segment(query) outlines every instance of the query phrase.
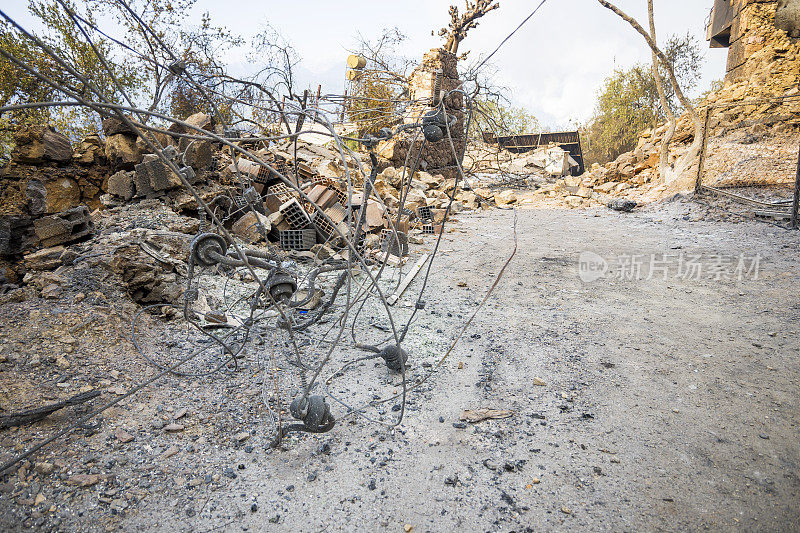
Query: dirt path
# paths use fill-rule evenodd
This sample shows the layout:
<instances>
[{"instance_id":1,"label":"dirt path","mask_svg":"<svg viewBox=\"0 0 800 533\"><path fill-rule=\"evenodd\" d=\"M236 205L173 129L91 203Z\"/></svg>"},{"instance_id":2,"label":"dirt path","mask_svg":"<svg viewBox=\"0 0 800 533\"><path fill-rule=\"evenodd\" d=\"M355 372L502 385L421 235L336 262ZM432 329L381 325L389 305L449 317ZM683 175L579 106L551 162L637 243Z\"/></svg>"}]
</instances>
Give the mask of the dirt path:
<instances>
[{"instance_id":1,"label":"dirt path","mask_svg":"<svg viewBox=\"0 0 800 533\"><path fill-rule=\"evenodd\" d=\"M675 202L654 210L624 216L607 210L522 210L518 216L519 251L499 286L431 385L412 396L404 425L393 433L362 420L342 420L329 435L291 437L282 451L265 451L258 411L246 377L190 384L171 379L153 390L148 405L136 403L122 416L137 440L121 445L113 439L113 424L88 440L98 439L97 471L115 475L116 487L106 500L125 500L122 513L98 500L110 483L68 493L51 514L38 519L3 495L0 523L11 528L38 523L46 529L57 523L68 529L270 531L403 531L409 525L416 531L634 530L797 530L800 519L800 466L799 429L800 235L766 225L690 222L691 207ZM409 349L417 371L435 360L482 296L511 250L512 212L496 210L465 216L446 237L424 316L416 323ZM148 429L154 405L190 408L186 432L168 436ZM483 407L512 409L514 417L458 427L461 411ZM587 250L608 261L610 270L601 278L587 283L579 278L579 257ZM370 362L359 373L365 387L383 393L398 382ZM232 442L231 420L247 421L253 435L239 445ZM685 261L698 254L703 271L677 278L681 252ZM707 279L719 275L720 255L733 279ZM627 267L633 254L643 263L640 272ZM741 281L735 269L742 254L746 262ZM662 268L649 277L650 257ZM178 454L164 458L169 446L178 446ZM758 277L750 270L758 253ZM618 280L614 267L626 265Z\"/></svg>"}]
</instances>

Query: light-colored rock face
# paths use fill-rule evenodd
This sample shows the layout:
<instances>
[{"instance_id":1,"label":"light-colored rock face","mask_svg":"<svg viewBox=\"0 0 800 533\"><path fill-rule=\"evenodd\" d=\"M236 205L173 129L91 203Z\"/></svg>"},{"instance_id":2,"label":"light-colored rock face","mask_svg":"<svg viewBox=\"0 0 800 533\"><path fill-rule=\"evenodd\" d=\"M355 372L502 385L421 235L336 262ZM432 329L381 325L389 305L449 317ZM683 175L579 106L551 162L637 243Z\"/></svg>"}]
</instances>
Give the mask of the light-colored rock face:
<instances>
[{"instance_id":1,"label":"light-colored rock face","mask_svg":"<svg viewBox=\"0 0 800 533\"><path fill-rule=\"evenodd\" d=\"M784 31L790 36L794 38L800 38L800 0L779 0L775 18L775 27Z\"/></svg>"},{"instance_id":2,"label":"light-colored rock face","mask_svg":"<svg viewBox=\"0 0 800 533\"><path fill-rule=\"evenodd\" d=\"M797 69L788 64L796 61L800 41L791 37L800 35L797 31L800 0L736 0L733 4L734 11L728 56L726 79L726 83L737 83L747 81L764 85L791 85L792 78L797 79Z\"/></svg>"}]
</instances>

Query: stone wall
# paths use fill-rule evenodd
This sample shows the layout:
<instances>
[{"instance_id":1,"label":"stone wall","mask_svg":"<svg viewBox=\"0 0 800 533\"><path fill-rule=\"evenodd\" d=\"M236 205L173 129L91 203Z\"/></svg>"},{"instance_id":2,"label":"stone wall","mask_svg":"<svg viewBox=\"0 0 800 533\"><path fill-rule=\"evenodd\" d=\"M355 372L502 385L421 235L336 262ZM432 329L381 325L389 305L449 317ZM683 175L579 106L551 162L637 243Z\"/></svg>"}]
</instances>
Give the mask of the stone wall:
<instances>
[{"instance_id":1,"label":"stone wall","mask_svg":"<svg viewBox=\"0 0 800 533\"><path fill-rule=\"evenodd\" d=\"M775 16L779 4L779 0L730 0L730 15L732 19L730 30L728 60L726 70L726 83L733 83L739 82L749 78L754 70L759 68L761 61L765 58L756 56L757 52L765 48L774 51L775 56L769 60L778 60L782 57L796 55L798 47L795 41L794 47L786 32L775 27Z\"/></svg>"},{"instance_id":2,"label":"stone wall","mask_svg":"<svg viewBox=\"0 0 800 533\"><path fill-rule=\"evenodd\" d=\"M461 86L458 74L456 56L442 49L432 49L424 55L422 63L413 71L410 77L409 88L410 98L413 103L407 110L403 118L405 123L414 123L420 121L422 116L429 110L434 97L434 89L438 71L441 77L441 91L446 93ZM443 174L448 177L454 177L457 172L455 167L456 160L449 142L446 138L436 143L426 142L422 151L419 165L421 169L431 173ZM416 131L402 134L378 146L378 155L389 160L394 167L402 166L410 152L409 165L413 165L416 155L422 144L421 134L415 141ZM443 101L448 115L455 115L459 121L450 130L457 153L462 151L465 143L464 112L464 98L459 94L449 96Z\"/></svg>"}]
</instances>

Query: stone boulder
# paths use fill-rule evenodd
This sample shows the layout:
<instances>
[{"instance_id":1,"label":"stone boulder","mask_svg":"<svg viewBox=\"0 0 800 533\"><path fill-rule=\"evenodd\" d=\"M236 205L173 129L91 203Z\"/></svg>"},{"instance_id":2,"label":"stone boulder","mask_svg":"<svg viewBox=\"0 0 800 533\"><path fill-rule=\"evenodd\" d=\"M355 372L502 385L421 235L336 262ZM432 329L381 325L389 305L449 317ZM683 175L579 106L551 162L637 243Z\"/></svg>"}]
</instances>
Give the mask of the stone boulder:
<instances>
[{"instance_id":1,"label":"stone boulder","mask_svg":"<svg viewBox=\"0 0 800 533\"><path fill-rule=\"evenodd\" d=\"M69 139L48 126L28 126L14 132L15 147L11 155L12 159L20 163L35 164L40 164L48 162L54 162L61 163L70 161L73 153Z\"/></svg>"},{"instance_id":2,"label":"stone boulder","mask_svg":"<svg viewBox=\"0 0 800 533\"><path fill-rule=\"evenodd\" d=\"M505 190L495 195L494 199L497 206L502 206L509 205L514 203L517 201L517 197L513 190Z\"/></svg>"},{"instance_id":3,"label":"stone boulder","mask_svg":"<svg viewBox=\"0 0 800 533\"><path fill-rule=\"evenodd\" d=\"M107 136L105 147L105 155L112 167L116 169L123 169L132 170L136 164L140 163L142 159L142 155L137 145L137 137L124 133Z\"/></svg>"},{"instance_id":4,"label":"stone boulder","mask_svg":"<svg viewBox=\"0 0 800 533\"><path fill-rule=\"evenodd\" d=\"M68 177L61 177L56 179L45 181L43 184L45 191L45 213L52 214L61 212L81 205L81 188L75 180Z\"/></svg>"},{"instance_id":5,"label":"stone boulder","mask_svg":"<svg viewBox=\"0 0 800 533\"><path fill-rule=\"evenodd\" d=\"M102 139L97 135L90 135L83 139L78 147L75 151L72 157L73 162L85 165L100 164L105 157L105 149Z\"/></svg>"},{"instance_id":6,"label":"stone boulder","mask_svg":"<svg viewBox=\"0 0 800 533\"><path fill-rule=\"evenodd\" d=\"M120 134L136 135L136 132L120 119L116 117L108 117L102 120L102 128L105 135L110 136Z\"/></svg>"}]
</instances>

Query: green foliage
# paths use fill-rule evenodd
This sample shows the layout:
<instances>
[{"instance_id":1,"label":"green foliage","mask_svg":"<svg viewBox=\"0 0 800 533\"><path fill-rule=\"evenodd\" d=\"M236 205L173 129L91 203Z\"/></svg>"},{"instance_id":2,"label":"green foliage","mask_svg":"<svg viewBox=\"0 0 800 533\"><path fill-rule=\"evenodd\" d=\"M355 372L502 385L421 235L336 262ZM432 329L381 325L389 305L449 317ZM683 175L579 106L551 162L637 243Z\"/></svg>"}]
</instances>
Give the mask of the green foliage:
<instances>
[{"instance_id":1,"label":"green foliage","mask_svg":"<svg viewBox=\"0 0 800 533\"><path fill-rule=\"evenodd\" d=\"M650 68L643 65L638 65L626 70L616 70L613 75L606 79L598 97L594 118L584 133L584 154L588 162L606 162L614 159L621 154L634 148L640 131L654 126L659 118L658 93Z\"/></svg>"},{"instance_id":2,"label":"green foliage","mask_svg":"<svg viewBox=\"0 0 800 533\"><path fill-rule=\"evenodd\" d=\"M479 98L474 101L474 127L470 129L473 136L480 137L484 132L494 134L498 136L531 133L540 129L538 120L523 108L504 103L498 98L491 99Z\"/></svg>"},{"instance_id":3,"label":"green foliage","mask_svg":"<svg viewBox=\"0 0 800 533\"><path fill-rule=\"evenodd\" d=\"M690 32L683 36L673 35L668 39L663 49L664 53L674 72L679 85L686 94L696 88L700 78L700 71L704 57L700 42ZM680 114L683 110L669 81L668 73L664 67L660 66L661 77L664 81L664 87L669 106L676 115ZM666 114L661 110L659 102L659 113L662 118Z\"/></svg>"},{"instance_id":4,"label":"green foliage","mask_svg":"<svg viewBox=\"0 0 800 533\"><path fill-rule=\"evenodd\" d=\"M634 149L641 131L656 126L666 118L666 112L661 103L651 64L639 64L625 70L618 69L605 80L598 94L594 115L587 125L582 128L584 156L588 164L603 163L616 159L621 154ZM703 57L699 42L688 32L685 36L673 36L669 38L663 50L674 71L679 84L685 92L694 89L700 77L701 62ZM661 66L660 73L663 80L668 106L677 116L683 111L669 81L668 71Z\"/></svg>"},{"instance_id":5,"label":"green foliage","mask_svg":"<svg viewBox=\"0 0 800 533\"><path fill-rule=\"evenodd\" d=\"M98 38L93 40L100 57L84 39L73 19L66 15L54 0L30 0L29 7L31 14L42 23L44 30L38 37L60 57L64 58L86 76L90 83L105 98L120 97L113 83L112 76L104 67L100 58L110 56L110 46L106 40ZM48 123L74 140L99 129L99 116L86 108L68 107L37 108L33 107L4 114L0 119L5 136L0 141L0 157L7 157L11 130L24 123ZM50 55L6 22L0 30L0 48L37 73L80 94L90 92L89 88L76 78ZM70 99L67 95L12 61L2 60L0 64L0 106L27 104ZM135 94L140 81L138 73L110 62L114 77L125 90ZM81 14L85 19L93 22L91 11ZM72 1L65 2L73 11L77 9Z\"/></svg>"}]
</instances>

